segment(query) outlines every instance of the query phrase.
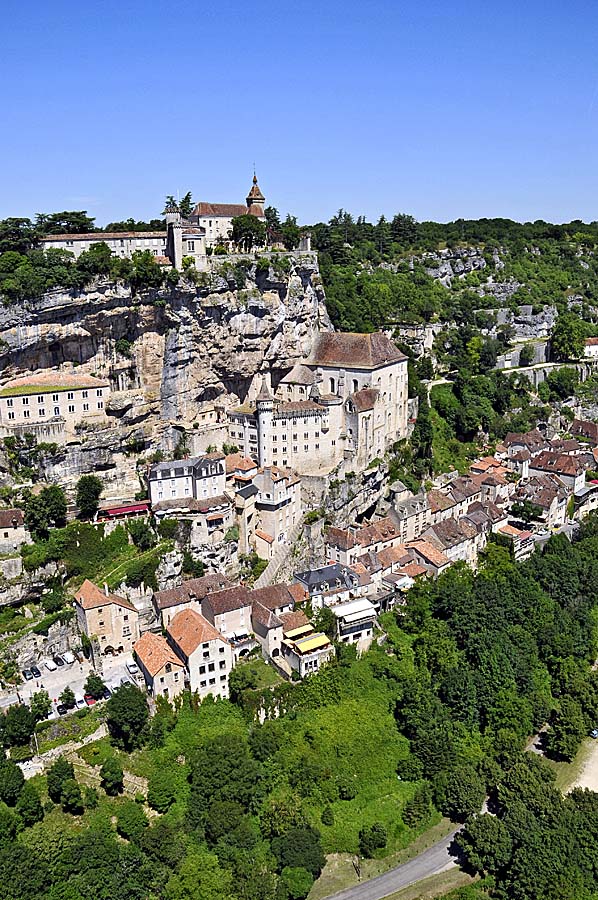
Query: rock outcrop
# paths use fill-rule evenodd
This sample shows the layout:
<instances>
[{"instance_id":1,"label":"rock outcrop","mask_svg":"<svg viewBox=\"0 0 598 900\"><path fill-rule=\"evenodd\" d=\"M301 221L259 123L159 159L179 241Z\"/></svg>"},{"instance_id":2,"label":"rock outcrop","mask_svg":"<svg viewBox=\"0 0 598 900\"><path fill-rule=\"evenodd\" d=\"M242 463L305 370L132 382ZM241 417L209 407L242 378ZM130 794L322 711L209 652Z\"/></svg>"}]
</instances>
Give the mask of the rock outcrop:
<instances>
[{"instance_id":1,"label":"rock outcrop","mask_svg":"<svg viewBox=\"0 0 598 900\"><path fill-rule=\"evenodd\" d=\"M134 464L142 453L158 449L170 453L185 430L194 438L192 450L202 446L198 436L221 421L216 443L222 443L222 409L209 419L205 411L234 400L246 400L256 372L270 370L274 383L310 350L315 331L330 328L316 254L304 252L286 255L272 254L269 269L250 256L213 258L210 272L201 274L198 286L182 279L176 288L148 291L136 296L126 284L99 281L81 293L54 291L36 300L0 309L2 380L58 367L110 379L112 393L107 407L109 425L79 432L77 441L69 443L45 464L48 478L75 479L83 472L104 469L107 488L115 496L124 496L138 483Z\"/></svg>"}]
</instances>

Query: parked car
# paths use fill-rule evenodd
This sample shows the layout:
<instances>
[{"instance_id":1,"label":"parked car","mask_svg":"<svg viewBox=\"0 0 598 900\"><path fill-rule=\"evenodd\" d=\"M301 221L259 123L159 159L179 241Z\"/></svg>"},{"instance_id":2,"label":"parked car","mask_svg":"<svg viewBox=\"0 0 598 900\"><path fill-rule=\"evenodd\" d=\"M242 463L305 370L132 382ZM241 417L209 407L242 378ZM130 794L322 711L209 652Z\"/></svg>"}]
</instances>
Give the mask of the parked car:
<instances>
[{"instance_id":1,"label":"parked car","mask_svg":"<svg viewBox=\"0 0 598 900\"><path fill-rule=\"evenodd\" d=\"M57 654L53 656L53 660L59 668L65 665L65 661L64 660L60 655Z\"/></svg>"},{"instance_id":2,"label":"parked car","mask_svg":"<svg viewBox=\"0 0 598 900\"><path fill-rule=\"evenodd\" d=\"M598 729L595 729L590 732L590 736L595 739L598 739Z\"/></svg>"},{"instance_id":3,"label":"parked car","mask_svg":"<svg viewBox=\"0 0 598 900\"><path fill-rule=\"evenodd\" d=\"M112 696L112 692L106 685L103 690L102 699L107 700Z\"/></svg>"},{"instance_id":4,"label":"parked car","mask_svg":"<svg viewBox=\"0 0 598 900\"><path fill-rule=\"evenodd\" d=\"M75 704L77 709L79 709L83 708L86 704L85 705L85 700L83 695L79 693L75 693Z\"/></svg>"},{"instance_id":5,"label":"parked car","mask_svg":"<svg viewBox=\"0 0 598 900\"><path fill-rule=\"evenodd\" d=\"M27 680L32 680L34 676L33 675L32 671L28 669L26 669L22 671L23 677Z\"/></svg>"},{"instance_id":6,"label":"parked car","mask_svg":"<svg viewBox=\"0 0 598 900\"><path fill-rule=\"evenodd\" d=\"M139 673L139 669L135 662L129 662L125 665L130 674L135 675Z\"/></svg>"},{"instance_id":7,"label":"parked car","mask_svg":"<svg viewBox=\"0 0 598 900\"><path fill-rule=\"evenodd\" d=\"M57 668L57 664L52 660L50 659L45 661L45 667L50 671L55 671Z\"/></svg>"},{"instance_id":8,"label":"parked car","mask_svg":"<svg viewBox=\"0 0 598 900\"><path fill-rule=\"evenodd\" d=\"M64 661L67 665L72 665L75 661L75 655L71 652L73 651L67 651L61 655Z\"/></svg>"},{"instance_id":9,"label":"parked car","mask_svg":"<svg viewBox=\"0 0 598 900\"><path fill-rule=\"evenodd\" d=\"M68 707L63 704L58 704L56 708L56 710L60 716L66 715L68 712Z\"/></svg>"},{"instance_id":10,"label":"parked car","mask_svg":"<svg viewBox=\"0 0 598 900\"><path fill-rule=\"evenodd\" d=\"M31 672L34 678L40 678L41 676L41 672L39 668L35 665L31 665Z\"/></svg>"},{"instance_id":11,"label":"parked car","mask_svg":"<svg viewBox=\"0 0 598 900\"><path fill-rule=\"evenodd\" d=\"M122 686L128 684L132 684L134 683L130 678L125 675L121 677L120 681L120 685Z\"/></svg>"},{"instance_id":12,"label":"parked car","mask_svg":"<svg viewBox=\"0 0 598 900\"><path fill-rule=\"evenodd\" d=\"M96 701L92 694L88 693L87 692L84 696L84 700L87 705L87 706L91 706L95 705Z\"/></svg>"}]
</instances>

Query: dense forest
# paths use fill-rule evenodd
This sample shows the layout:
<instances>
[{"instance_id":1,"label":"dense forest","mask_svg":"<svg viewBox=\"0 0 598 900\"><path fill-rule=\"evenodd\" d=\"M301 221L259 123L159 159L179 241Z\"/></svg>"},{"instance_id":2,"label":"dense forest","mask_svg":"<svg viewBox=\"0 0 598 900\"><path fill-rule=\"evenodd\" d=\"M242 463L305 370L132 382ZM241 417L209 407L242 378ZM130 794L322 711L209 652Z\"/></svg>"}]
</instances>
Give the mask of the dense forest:
<instances>
[{"instance_id":1,"label":"dense forest","mask_svg":"<svg viewBox=\"0 0 598 900\"><path fill-rule=\"evenodd\" d=\"M490 896L528 900L587 900L594 885L598 807L593 796L577 792L561 800L545 763L523 751L529 736L548 720L547 753L557 759L570 759L598 717L598 676L590 665L596 654L596 610L598 606L598 518L588 518L574 543L555 536L525 564L516 564L502 545L489 545L477 575L461 565L411 590L406 607L385 615L388 644L376 644L359 660L348 646L339 646L337 660L302 684L263 682L264 663L249 661L232 671L230 701L184 697L174 709L163 700L150 720L144 695L131 685L118 689L105 706L110 735L80 750L81 766L58 760L47 773L25 782L11 759L0 761L0 872L5 900L298 900L306 896L331 851L380 857L404 847L443 814L467 825L461 842L469 867L484 874ZM35 726L35 710L19 706L4 719L2 737L6 748L21 748ZM123 788L123 770L149 781L136 795ZM101 765L101 783L90 782L85 765ZM479 816L486 795L497 815Z\"/></svg>"}]
</instances>

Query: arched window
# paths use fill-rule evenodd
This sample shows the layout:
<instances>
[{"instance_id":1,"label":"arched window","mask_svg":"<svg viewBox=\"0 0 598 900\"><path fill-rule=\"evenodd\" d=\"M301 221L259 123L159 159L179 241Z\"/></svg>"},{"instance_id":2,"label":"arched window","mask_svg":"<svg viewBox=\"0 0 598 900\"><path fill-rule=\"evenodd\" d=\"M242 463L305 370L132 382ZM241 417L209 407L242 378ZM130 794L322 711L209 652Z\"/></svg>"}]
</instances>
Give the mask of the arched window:
<instances>
[{"instance_id":1,"label":"arched window","mask_svg":"<svg viewBox=\"0 0 598 900\"><path fill-rule=\"evenodd\" d=\"M329 381L330 385L330 393L333 394L335 393L335 379L331 377Z\"/></svg>"},{"instance_id":2,"label":"arched window","mask_svg":"<svg viewBox=\"0 0 598 900\"><path fill-rule=\"evenodd\" d=\"M353 392L357 392L359 388L358 381L357 379L353 379L352 384L352 388Z\"/></svg>"}]
</instances>

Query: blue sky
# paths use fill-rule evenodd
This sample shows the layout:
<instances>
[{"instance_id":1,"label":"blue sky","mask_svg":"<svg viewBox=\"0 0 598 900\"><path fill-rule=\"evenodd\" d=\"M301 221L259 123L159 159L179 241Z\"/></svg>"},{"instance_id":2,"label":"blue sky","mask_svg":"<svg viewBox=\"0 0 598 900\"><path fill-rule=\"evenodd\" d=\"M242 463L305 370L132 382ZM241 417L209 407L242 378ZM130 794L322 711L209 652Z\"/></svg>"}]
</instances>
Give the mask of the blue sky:
<instances>
[{"instance_id":1,"label":"blue sky","mask_svg":"<svg viewBox=\"0 0 598 900\"><path fill-rule=\"evenodd\" d=\"M301 223L327 220L340 206L373 220L402 210L422 219L492 216L558 221L598 219L598 3L579 0L505 0L501 3L426 0L262 2L178 0L52 0L4 0L0 52L0 81L3 97L0 125L0 217L86 207L99 223L126 217L151 218L161 213L164 195L191 190L196 200L241 202L250 184L254 162L267 202L297 215Z\"/></svg>"}]
</instances>

